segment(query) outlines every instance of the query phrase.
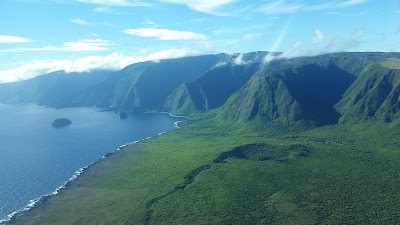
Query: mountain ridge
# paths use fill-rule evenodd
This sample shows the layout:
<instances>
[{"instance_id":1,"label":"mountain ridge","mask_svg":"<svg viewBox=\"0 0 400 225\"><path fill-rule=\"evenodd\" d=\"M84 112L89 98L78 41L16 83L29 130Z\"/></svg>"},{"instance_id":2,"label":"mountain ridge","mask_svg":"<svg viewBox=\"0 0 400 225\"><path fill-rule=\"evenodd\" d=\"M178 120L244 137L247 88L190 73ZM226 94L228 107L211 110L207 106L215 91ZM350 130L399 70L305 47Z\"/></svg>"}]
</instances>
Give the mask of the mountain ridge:
<instances>
[{"instance_id":1,"label":"mountain ridge","mask_svg":"<svg viewBox=\"0 0 400 225\"><path fill-rule=\"evenodd\" d=\"M26 103L36 103L52 107L94 106L138 113L148 111L167 111L174 114L187 115L217 110L224 119L235 121L248 121L258 117L265 121L279 121L294 122L303 120L312 122L319 125L354 122L372 119L387 122L397 120L400 116L399 87L400 53L332 53L323 55L285 59L274 53L275 60L265 64L264 59L270 52L251 52L251 53L206 55L132 64L121 70L96 77L68 90L58 88L63 80L56 73L21 82L0 84L0 102L7 103L21 102ZM60 98L61 92L68 93L66 98ZM69 83L69 87L80 80L76 79ZM17 101L16 96L25 96Z\"/></svg>"}]
</instances>

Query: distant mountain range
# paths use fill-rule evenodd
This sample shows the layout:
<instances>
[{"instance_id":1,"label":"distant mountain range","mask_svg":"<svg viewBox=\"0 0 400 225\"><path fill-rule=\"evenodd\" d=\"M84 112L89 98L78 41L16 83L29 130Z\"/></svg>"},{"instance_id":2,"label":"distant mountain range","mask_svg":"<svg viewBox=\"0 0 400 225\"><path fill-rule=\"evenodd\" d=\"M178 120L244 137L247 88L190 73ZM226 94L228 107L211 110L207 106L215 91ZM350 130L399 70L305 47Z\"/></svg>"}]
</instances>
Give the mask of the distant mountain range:
<instances>
[{"instance_id":1,"label":"distant mountain range","mask_svg":"<svg viewBox=\"0 0 400 225\"><path fill-rule=\"evenodd\" d=\"M111 71L96 71L85 73L67 73L63 71L59 71L35 77L33 79L10 83L6 83L0 84L0 103L37 103L44 106L48 106L56 108L68 107L75 106L75 100L77 96L86 89L101 82L109 75Z\"/></svg>"},{"instance_id":2,"label":"distant mountain range","mask_svg":"<svg viewBox=\"0 0 400 225\"><path fill-rule=\"evenodd\" d=\"M208 55L133 64L119 71L96 71L84 74L56 72L36 77L30 80L12 83L0 84L0 103L36 103L50 107L95 106L105 108L111 107L116 110L130 111L134 113L148 111L166 111L176 114L185 115L204 112L215 109L222 118L234 121L247 121L258 119L265 121L283 121L288 122L309 121L318 125L353 122L371 119L389 122L400 118L400 53L339 53L289 59L279 59L264 64L264 59L268 52L254 52L243 54L226 54Z\"/></svg>"}]
</instances>

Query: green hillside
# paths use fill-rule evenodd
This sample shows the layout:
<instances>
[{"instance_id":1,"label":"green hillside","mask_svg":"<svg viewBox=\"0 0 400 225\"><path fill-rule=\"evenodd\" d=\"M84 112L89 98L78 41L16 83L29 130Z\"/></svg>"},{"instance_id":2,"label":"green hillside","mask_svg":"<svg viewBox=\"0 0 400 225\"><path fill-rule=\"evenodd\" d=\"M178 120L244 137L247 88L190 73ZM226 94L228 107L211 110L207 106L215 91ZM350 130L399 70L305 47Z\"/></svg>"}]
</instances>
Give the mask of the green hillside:
<instances>
[{"instance_id":1,"label":"green hillside","mask_svg":"<svg viewBox=\"0 0 400 225\"><path fill-rule=\"evenodd\" d=\"M171 92L185 82L191 82L198 78L225 57L224 53L219 55L211 55L164 60L157 62L148 62L133 64L121 70L111 74L108 78L98 85L88 89L81 94L77 99L76 104L81 105L95 105L99 107L108 107L113 106L114 108L126 110L137 110L141 111L154 110L161 106Z\"/></svg>"},{"instance_id":2,"label":"green hillside","mask_svg":"<svg viewBox=\"0 0 400 225\"><path fill-rule=\"evenodd\" d=\"M337 125L308 130L289 129L273 123L262 126L257 122L243 123L228 123L213 119L214 114L190 119L183 128L162 136L125 148L91 167L81 176L70 184L56 196L44 200L40 206L16 218L10 224L395 224L399 222L397 215L400 202L399 168L399 124L364 123L356 125Z\"/></svg>"},{"instance_id":3,"label":"green hillside","mask_svg":"<svg viewBox=\"0 0 400 225\"><path fill-rule=\"evenodd\" d=\"M386 68L378 64L370 67L368 71L362 73L349 89L343 99L338 103L336 107L343 115L341 121L345 122L372 119L370 118L389 122L398 118L399 105L400 77L400 69L392 69Z\"/></svg>"},{"instance_id":4,"label":"green hillside","mask_svg":"<svg viewBox=\"0 0 400 225\"><path fill-rule=\"evenodd\" d=\"M343 94L356 78L333 64L323 66L316 64L306 64L299 66L288 66L278 69L269 69L257 74L239 91L232 96L223 108L222 114L225 119L247 121L258 117L268 121L273 120L292 121L307 120L315 122L318 124L336 124L340 116L333 107L342 97Z\"/></svg>"},{"instance_id":5,"label":"green hillside","mask_svg":"<svg viewBox=\"0 0 400 225\"><path fill-rule=\"evenodd\" d=\"M197 83L188 85L186 82L172 92L167 98L159 110L164 112L168 112L172 113L176 115L188 115L192 113L205 111L205 107L207 104L207 98L206 98L203 90L199 87Z\"/></svg>"},{"instance_id":6,"label":"green hillside","mask_svg":"<svg viewBox=\"0 0 400 225\"><path fill-rule=\"evenodd\" d=\"M132 65L107 77L107 81L83 92L81 101L94 102L99 105L151 108L161 102L162 110L190 116L182 125L181 129L129 146L108 156L89 168L57 195L43 199L37 207L14 217L8 224L286 224L399 224L400 192L400 122L399 118L400 70L396 66L400 55L395 53L340 53L290 59L279 59L268 64L260 64L262 53L252 53L253 60L244 54L242 63L232 63L238 56L220 55L218 66L205 63L202 71L193 75L191 81L182 81L181 77L173 81L168 94L162 91L166 101L157 92L164 81L149 79L161 76L160 68L184 72L178 64L195 65L196 57L164 64L146 63ZM143 90L144 86L154 94L147 96ZM147 78L149 83L141 85Z\"/></svg>"},{"instance_id":7,"label":"green hillside","mask_svg":"<svg viewBox=\"0 0 400 225\"><path fill-rule=\"evenodd\" d=\"M176 114L189 114L195 112L204 112L222 106L230 96L243 86L250 78L253 75L262 68L262 58L268 53L264 52L245 53L241 57L243 61L242 64L235 63L235 59L239 57L237 54L228 57L212 68L194 82L186 83L171 93L160 109L162 111L167 111Z\"/></svg>"}]
</instances>

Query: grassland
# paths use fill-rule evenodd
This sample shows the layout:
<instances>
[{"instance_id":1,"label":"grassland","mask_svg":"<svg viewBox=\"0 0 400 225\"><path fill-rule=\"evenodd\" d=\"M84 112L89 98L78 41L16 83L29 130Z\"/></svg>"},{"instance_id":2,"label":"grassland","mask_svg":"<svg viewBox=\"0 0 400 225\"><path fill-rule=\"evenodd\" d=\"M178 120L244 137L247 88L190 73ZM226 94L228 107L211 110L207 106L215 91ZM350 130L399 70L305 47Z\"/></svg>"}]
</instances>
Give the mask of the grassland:
<instances>
[{"instance_id":1,"label":"grassland","mask_svg":"<svg viewBox=\"0 0 400 225\"><path fill-rule=\"evenodd\" d=\"M400 59L398 58L389 58L385 60L380 64L390 69L400 69Z\"/></svg>"},{"instance_id":2,"label":"grassland","mask_svg":"<svg viewBox=\"0 0 400 225\"><path fill-rule=\"evenodd\" d=\"M312 129L261 123L255 121L248 123L230 123L215 119L212 113L189 119L181 129L128 147L103 160L91 167L81 176L70 184L57 195L46 200L39 206L12 221L11 224L400 224L400 219L400 127L399 123L384 123L366 122L359 124L326 126Z\"/></svg>"}]
</instances>

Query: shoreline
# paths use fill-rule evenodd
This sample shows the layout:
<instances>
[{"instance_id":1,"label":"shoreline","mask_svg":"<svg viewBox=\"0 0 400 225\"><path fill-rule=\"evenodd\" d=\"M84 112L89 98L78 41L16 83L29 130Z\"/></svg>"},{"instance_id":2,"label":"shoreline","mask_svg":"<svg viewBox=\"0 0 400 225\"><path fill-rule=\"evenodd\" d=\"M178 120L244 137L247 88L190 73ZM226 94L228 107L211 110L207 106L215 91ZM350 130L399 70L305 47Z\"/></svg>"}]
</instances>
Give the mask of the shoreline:
<instances>
[{"instance_id":1,"label":"shoreline","mask_svg":"<svg viewBox=\"0 0 400 225\"><path fill-rule=\"evenodd\" d=\"M48 198L57 195L61 190L66 188L68 184L76 179L81 175L90 167L96 164L102 160L113 155L116 152L121 150L127 147L128 146L147 140L151 139L153 137L147 137L142 139L141 139L128 143L122 145L113 151L103 156L99 159L93 163L90 164L77 170L68 180L64 182L64 184L58 187L52 192L50 194L46 194L34 199L29 200L28 204L23 208L15 211L10 214L8 214L5 218L0 220L1 225L13 220L15 217L36 207L40 206L42 202L46 200ZM158 136L168 133L166 132L162 132L157 135ZM155 137L157 136L152 136Z\"/></svg>"},{"instance_id":2,"label":"shoreline","mask_svg":"<svg viewBox=\"0 0 400 225\"><path fill-rule=\"evenodd\" d=\"M167 114L171 117L178 118L183 118L187 119L190 117L185 116L181 116L173 115L172 113L166 112L154 112L156 113ZM184 121L182 120L183 121L178 121L174 122L174 127L177 128L182 128L178 125Z\"/></svg>"},{"instance_id":3,"label":"shoreline","mask_svg":"<svg viewBox=\"0 0 400 225\"><path fill-rule=\"evenodd\" d=\"M15 211L5 216L5 218L0 218L0 225L6 224L11 221L17 216L26 212L34 208L39 207L43 203L49 198L58 194L63 189L67 188L68 184L76 179L85 172L88 168L113 155L118 151L122 150L127 147L149 139L163 135L168 133L167 131L163 131L153 136L149 136L135 141L124 144L113 150L113 151L106 154L94 162L75 171L73 175L66 181L62 185L58 187L52 192L48 194L43 195L34 199L29 200L27 205L25 207ZM157 112L160 113L167 114L172 117L179 118L189 118L184 116L175 116L170 113L164 112ZM181 128L178 124L184 121L177 121L173 124L175 128Z\"/></svg>"}]
</instances>

